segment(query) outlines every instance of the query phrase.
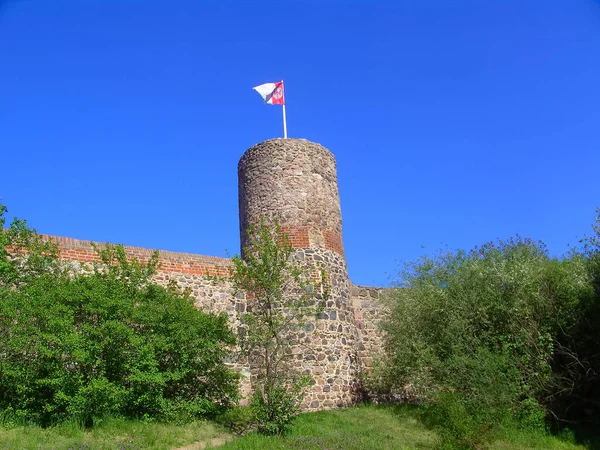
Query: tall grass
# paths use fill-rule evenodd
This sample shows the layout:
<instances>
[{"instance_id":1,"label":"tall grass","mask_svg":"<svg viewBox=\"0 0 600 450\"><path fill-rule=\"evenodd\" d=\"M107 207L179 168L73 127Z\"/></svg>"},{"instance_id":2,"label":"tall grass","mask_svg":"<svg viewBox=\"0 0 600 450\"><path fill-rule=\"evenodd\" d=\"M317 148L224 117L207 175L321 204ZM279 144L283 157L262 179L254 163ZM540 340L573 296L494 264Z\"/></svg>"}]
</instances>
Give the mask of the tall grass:
<instances>
[{"instance_id":1,"label":"tall grass","mask_svg":"<svg viewBox=\"0 0 600 450\"><path fill-rule=\"evenodd\" d=\"M233 440L218 449L222 450L278 450L282 449L301 450L370 450L435 449L440 448L441 441L438 435L426 426L422 420L422 411L417 406L368 406L300 415L291 433L282 437L274 437L264 436L254 433ZM496 431L490 450L580 450L596 448L579 444L571 437L562 439L548 435L540 431L519 430L516 425L508 424Z\"/></svg>"},{"instance_id":2,"label":"tall grass","mask_svg":"<svg viewBox=\"0 0 600 450\"><path fill-rule=\"evenodd\" d=\"M98 426L91 429L85 429L80 424L68 422L45 429L35 425L17 424L0 425L0 450L37 450L41 449L56 450L136 450L140 449L165 450L181 447L198 442L209 442L214 439L225 438L230 438L222 429L208 422L199 421L184 425L176 425L117 419L106 419Z\"/></svg>"},{"instance_id":3,"label":"tall grass","mask_svg":"<svg viewBox=\"0 0 600 450\"><path fill-rule=\"evenodd\" d=\"M402 406L367 406L304 414L300 416L289 434L282 436L266 436L256 433L234 438L218 425L208 422L199 421L184 425L177 425L117 419L106 419L99 426L86 430L76 423L65 423L44 429L34 425L18 424L14 421L0 425L0 450L127 450L158 449L197 450L217 447L221 450L323 450L367 450L438 449L441 442L438 435L426 425L421 408L406 405ZM540 431L520 429L516 424L505 423L494 431L489 450L597 450L599 441L577 444L574 433L564 432L558 438Z\"/></svg>"}]
</instances>

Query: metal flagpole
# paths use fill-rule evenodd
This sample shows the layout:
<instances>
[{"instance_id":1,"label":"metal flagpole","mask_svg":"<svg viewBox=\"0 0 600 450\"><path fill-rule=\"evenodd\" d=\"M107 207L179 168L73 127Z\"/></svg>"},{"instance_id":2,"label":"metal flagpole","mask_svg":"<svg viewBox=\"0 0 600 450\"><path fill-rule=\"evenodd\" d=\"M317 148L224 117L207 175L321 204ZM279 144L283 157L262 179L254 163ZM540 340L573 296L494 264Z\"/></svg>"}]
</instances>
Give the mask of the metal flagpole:
<instances>
[{"instance_id":1,"label":"metal flagpole","mask_svg":"<svg viewBox=\"0 0 600 450\"><path fill-rule=\"evenodd\" d=\"M286 113L285 104L282 105L283 109L283 123L284 135L284 139L287 139L287 132L286 117Z\"/></svg>"},{"instance_id":2,"label":"metal flagpole","mask_svg":"<svg viewBox=\"0 0 600 450\"><path fill-rule=\"evenodd\" d=\"M285 89L283 84L283 80L281 80L284 93L284 101L282 105L283 117L283 123L284 135L284 139L287 139L287 127L286 118L285 99Z\"/></svg>"}]
</instances>

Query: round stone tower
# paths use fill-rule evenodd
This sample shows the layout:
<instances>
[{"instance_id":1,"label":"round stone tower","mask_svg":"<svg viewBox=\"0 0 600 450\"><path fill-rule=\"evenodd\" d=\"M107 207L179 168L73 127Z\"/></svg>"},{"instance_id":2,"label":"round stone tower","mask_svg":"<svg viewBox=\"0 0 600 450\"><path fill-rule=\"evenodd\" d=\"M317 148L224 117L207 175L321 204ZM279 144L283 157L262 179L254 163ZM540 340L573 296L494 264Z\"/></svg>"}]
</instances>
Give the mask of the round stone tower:
<instances>
[{"instance_id":1,"label":"round stone tower","mask_svg":"<svg viewBox=\"0 0 600 450\"><path fill-rule=\"evenodd\" d=\"M355 353L356 330L350 302L349 283L342 239L342 221L337 180L336 162L333 154L321 145L302 139L273 139L258 144L246 151L238 165L240 226L242 250L247 244L246 231L251 224L258 225L261 218L267 223L273 223L276 217L284 233L288 235L295 249L295 259L309 263L322 264L327 272L331 290L326 306L314 324L316 330L306 334L307 345L303 347L295 362L296 367L313 378L315 383L307 394L303 406L306 410L323 409L351 404L353 400L353 389L358 365Z\"/></svg>"}]
</instances>

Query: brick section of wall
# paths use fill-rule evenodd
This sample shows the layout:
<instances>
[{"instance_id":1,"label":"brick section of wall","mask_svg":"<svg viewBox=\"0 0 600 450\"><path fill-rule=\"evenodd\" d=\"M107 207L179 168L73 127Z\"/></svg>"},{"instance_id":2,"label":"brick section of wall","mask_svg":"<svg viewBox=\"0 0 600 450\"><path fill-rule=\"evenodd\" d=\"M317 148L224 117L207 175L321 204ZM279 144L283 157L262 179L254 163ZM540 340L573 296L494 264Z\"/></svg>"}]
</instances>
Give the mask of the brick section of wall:
<instances>
[{"instance_id":1,"label":"brick section of wall","mask_svg":"<svg viewBox=\"0 0 600 450\"><path fill-rule=\"evenodd\" d=\"M213 275L229 276L229 269L232 264L229 259L216 257L159 250L160 271L164 273L174 273L192 275ZM52 239L59 246L61 259L81 262L85 263L92 262L99 262L100 260L96 252L92 246L92 241L75 239L66 237L44 235L44 239ZM124 246L126 254L129 258L136 258L141 261L148 261L154 250L137 247ZM97 244L100 248L105 244Z\"/></svg>"},{"instance_id":2,"label":"brick section of wall","mask_svg":"<svg viewBox=\"0 0 600 450\"><path fill-rule=\"evenodd\" d=\"M281 231L288 236L292 245L296 249L313 247L310 244L309 227L281 227ZM341 235L335 232L327 230L323 230L322 234L323 236L323 247L327 250L333 251L344 258L344 251L342 237Z\"/></svg>"},{"instance_id":3,"label":"brick section of wall","mask_svg":"<svg viewBox=\"0 0 600 450\"><path fill-rule=\"evenodd\" d=\"M281 227L281 232L286 235L287 235L293 248L304 248L309 246L309 234L308 227Z\"/></svg>"},{"instance_id":4,"label":"brick section of wall","mask_svg":"<svg viewBox=\"0 0 600 450\"><path fill-rule=\"evenodd\" d=\"M341 235L335 232L327 230L323 231L325 249L335 252L343 257L344 255L344 251L342 237Z\"/></svg>"}]
</instances>

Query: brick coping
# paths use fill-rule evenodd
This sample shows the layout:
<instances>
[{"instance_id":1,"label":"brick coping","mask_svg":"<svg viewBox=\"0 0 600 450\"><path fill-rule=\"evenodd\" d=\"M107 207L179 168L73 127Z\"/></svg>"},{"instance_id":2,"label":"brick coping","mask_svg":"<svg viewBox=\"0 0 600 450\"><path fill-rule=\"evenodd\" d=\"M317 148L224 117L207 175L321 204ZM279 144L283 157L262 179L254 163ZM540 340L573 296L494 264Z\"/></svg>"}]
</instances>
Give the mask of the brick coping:
<instances>
[{"instance_id":1,"label":"brick coping","mask_svg":"<svg viewBox=\"0 0 600 450\"><path fill-rule=\"evenodd\" d=\"M187 261L191 263L202 264L207 264L219 266L231 266L231 259L222 257L202 255L190 253L169 251L170 250L157 250L161 261L167 260L172 261ZM80 250L87 251L92 250L92 245L95 241L77 239L68 237L58 236L43 234L42 237L46 240L51 240L57 244L61 250L73 250L75 251ZM125 245L123 246L128 256L129 255L143 259L147 258L156 250L146 248ZM101 247L106 243L95 243Z\"/></svg>"}]
</instances>

